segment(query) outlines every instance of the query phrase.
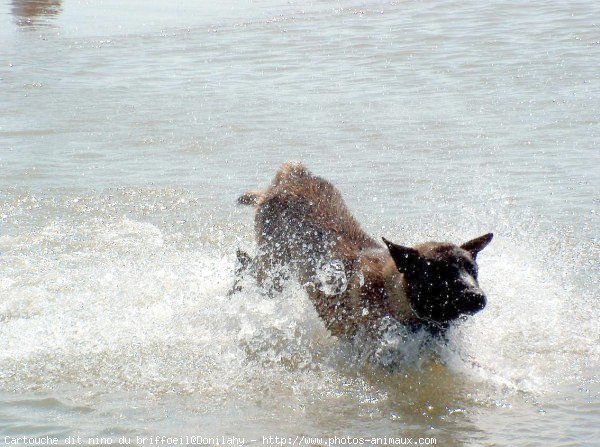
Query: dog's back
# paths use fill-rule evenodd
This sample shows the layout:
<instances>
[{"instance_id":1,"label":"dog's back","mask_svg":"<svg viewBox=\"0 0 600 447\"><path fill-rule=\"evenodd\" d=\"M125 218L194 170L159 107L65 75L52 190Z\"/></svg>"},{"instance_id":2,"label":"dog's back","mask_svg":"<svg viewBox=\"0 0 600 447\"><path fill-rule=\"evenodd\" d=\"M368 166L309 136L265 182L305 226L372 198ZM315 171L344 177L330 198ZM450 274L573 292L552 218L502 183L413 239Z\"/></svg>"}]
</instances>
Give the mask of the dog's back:
<instances>
[{"instance_id":1,"label":"dog's back","mask_svg":"<svg viewBox=\"0 0 600 447\"><path fill-rule=\"evenodd\" d=\"M292 237L299 237L304 242L315 241L315 233L306 230L311 229L318 233L317 240L335 240L339 249L354 251L371 248L380 247L370 236L365 233L349 211L340 194L334 186L326 180L311 174L302 164L290 162L283 165L276 175L270 187L261 194L256 192L257 218L257 236L266 242L278 231L289 233ZM294 226L292 222L299 224Z\"/></svg>"}]
</instances>

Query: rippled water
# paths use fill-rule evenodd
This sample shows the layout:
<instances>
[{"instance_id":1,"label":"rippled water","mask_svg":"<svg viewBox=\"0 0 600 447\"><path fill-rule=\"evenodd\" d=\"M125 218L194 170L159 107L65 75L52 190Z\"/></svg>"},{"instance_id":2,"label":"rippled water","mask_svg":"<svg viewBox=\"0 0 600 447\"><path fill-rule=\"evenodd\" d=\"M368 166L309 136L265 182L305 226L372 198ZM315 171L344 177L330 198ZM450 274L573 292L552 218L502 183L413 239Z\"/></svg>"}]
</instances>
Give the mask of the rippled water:
<instances>
[{"instance_id":1,"label":"rippled water","mask_svg":"<svg viewBox=\"0 0 600 447\"><path fill-rule=\"evenodd\" d=\"M0 434L5 435L110 436L146 434L233 434L259 440L265 435L435 436L439 445L595 445L600 434L600 364L599 225L600 7L596 2L519 2L259 1L195 2L39 1L0 1L0 382ZM487 309L451 331L448 344L419 337L394 337L378 348L388 363L366 363L364 351L330 338L305 295L294 285L273 301L252 288L228 298L236 247L253 250L251 211L235 207L235 198L246 189L266 185L281 162L298 159L337 185L368 232L408 244L430 239L460 242L492 230L497 238L480 256L480 279L490 301Z\"/></svg>"}]
</instances>

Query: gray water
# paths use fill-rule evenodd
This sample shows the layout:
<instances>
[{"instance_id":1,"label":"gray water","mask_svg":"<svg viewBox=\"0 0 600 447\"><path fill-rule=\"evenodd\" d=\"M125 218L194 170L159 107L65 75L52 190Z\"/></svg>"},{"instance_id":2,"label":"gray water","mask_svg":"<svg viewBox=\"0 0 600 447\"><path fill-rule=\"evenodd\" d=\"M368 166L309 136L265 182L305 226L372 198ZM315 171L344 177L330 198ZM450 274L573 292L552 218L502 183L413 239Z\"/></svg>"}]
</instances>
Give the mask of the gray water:
<instances>
[{"instance_id":1,"label":"gray water","mask_svg":"<svg viewBox=\"0 0 600 447\"><path fill-rule=\"evenodd\" d=\"M0 444L7 436L236 435L260 445L267 435L434 437L440 446L502 445L596 446L600 435L600 249L598 243L600 200L600 3L592 1L568 2L302 1L146 2L138 0L66 1L0 1ZM294 284L277 299L268 299L252 288L228 298L237 246L253 251L251 211L234 206L240 192L268 184L280 163L298 159L339 187L352 211L369 232L407 245L431 239L461 242L492 230L497 237L479 257L481 286L489 293L487 309L450 331L448 343L433 344L418 336L390 340L386 349L396 368L364 361L364 353L329 336L305 295Z\"/></svg>"}]
</instances>

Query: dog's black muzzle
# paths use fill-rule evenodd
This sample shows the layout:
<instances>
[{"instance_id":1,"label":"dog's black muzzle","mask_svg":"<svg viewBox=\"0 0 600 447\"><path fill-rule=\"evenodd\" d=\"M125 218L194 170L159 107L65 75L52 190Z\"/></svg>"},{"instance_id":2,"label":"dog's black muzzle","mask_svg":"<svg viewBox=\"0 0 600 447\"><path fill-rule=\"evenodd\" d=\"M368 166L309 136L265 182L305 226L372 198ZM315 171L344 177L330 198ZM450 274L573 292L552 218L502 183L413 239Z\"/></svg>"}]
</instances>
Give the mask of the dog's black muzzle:
<instances>
[{"instance_id":1,"label":"dog's black muzzle","mask_svg":"<svg viewBox=\"0 0 600 447\"><path fill-rule=\"evenodd\" d=\"M464 307L461 309L461 313L465 315L471 315L476 313L484 309L487 303L486 296L482 292L476 291L470 291L465 293Z\"/></svg>"}]
</instances>

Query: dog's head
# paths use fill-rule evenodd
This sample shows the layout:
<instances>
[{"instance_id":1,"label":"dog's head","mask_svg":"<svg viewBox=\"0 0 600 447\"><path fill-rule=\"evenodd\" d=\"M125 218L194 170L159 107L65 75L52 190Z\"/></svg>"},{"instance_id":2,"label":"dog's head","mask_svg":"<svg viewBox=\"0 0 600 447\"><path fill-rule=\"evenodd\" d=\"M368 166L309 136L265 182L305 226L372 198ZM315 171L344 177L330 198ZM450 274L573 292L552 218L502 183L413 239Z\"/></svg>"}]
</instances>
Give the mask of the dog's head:
<instances>
[{"instance_id":1,"label":"dog's head","mask_svg":"<svg viewBox=\"0 0 600 447\"><path fill-rule=\"evenodd\" d=\"M430 242L418 245L413 248L397 245L383 238L399 272L403 274L408 298L413 310L420 319L445 327L451 322L464 315L471 315L483 309L486 304L486 298L478 283L476 258L478 253L490 243L494 234L489 233L469 241L459 246L450 243Z\"/></svg>"}]
</instances>

